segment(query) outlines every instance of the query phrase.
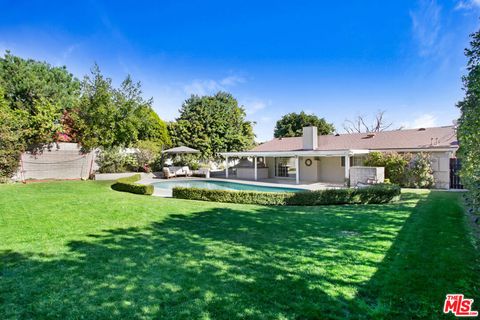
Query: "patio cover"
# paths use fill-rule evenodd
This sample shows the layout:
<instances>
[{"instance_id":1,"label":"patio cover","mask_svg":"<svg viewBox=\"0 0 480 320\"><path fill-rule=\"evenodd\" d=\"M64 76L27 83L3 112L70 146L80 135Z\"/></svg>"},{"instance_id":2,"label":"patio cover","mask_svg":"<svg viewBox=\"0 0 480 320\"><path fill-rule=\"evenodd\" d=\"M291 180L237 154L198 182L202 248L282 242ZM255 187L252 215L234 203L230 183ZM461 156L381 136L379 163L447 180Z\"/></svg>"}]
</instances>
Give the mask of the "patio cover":
<instances>
[{"instance_id":1,"label":"patio cover","mask_svg":"<svg viewBox=\"0 0 480 320\"><path fill-rule=\"evenodd\" d=\"M196 149L191 148L184 146L179 146L181 147L176 147L162 151L163 154L179 154L196 153L200 153L200 151Z\"/></svg>"},{"instance_id":2,"label":"patio cover","mask_svg":"<svg viewBox=\"0 0 480 320\"><path fill-rule=\"evenodd\" d=\"M295 157L295 168L299 169L299 157L313 156L318 157L334 157L345 156L345 179L349 179L350 159L349 157L358 154L368 154L370 150L358 149L347 149L345 150L304 150L282 151L255 151L233 152L224 152L220 154L226 158L225 173L227 179L228 177L228 158L231 157ZM254 180L257 180L257 161L254 161ZM299 184L299 170L296 170L296 184Z\"/></svg>"},{"instance_id":3,"label":"patio cover","mask_svg":"<svg viewBox=\"0 0 480 320\"><path fill-rule=\"evenodd\" d=\"M368 154L370 150L360 149L348 149L346 150L330 150L326 151L320 150L307 150L285 151L255 151L233 152L224 152L219 154L225 157L280 157L311 156L323 156L328 157L347 156L351 156L357 154Z\"/></svg>"}]
</instances>

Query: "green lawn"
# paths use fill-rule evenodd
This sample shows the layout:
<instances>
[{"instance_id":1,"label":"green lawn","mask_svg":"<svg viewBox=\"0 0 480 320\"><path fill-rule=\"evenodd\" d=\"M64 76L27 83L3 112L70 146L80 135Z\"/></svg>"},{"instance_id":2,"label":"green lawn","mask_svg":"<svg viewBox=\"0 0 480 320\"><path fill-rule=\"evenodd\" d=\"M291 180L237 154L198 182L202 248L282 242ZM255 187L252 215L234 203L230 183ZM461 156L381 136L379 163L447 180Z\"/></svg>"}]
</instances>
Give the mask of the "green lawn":
<instances>
[{"instance_id":1,"label":"green lawn","mask_svg":"<svg viewBox=\"0 0 480 320\"><path fill-rule=\"evenodd\" d=\"M56 182L24 185L0 185L0 318L89 319L151 318L164 319L307 319L382 318L391 319L440 318L445 293L461 293L476 300L474 308L480 310L480 280L479 257L469 233L458 193L436 192L405 192L396 204L310 207L268 207L248 205L233 205L142 196L112 191L108 183L90 182Z\"/></svg>"}]
</instances>

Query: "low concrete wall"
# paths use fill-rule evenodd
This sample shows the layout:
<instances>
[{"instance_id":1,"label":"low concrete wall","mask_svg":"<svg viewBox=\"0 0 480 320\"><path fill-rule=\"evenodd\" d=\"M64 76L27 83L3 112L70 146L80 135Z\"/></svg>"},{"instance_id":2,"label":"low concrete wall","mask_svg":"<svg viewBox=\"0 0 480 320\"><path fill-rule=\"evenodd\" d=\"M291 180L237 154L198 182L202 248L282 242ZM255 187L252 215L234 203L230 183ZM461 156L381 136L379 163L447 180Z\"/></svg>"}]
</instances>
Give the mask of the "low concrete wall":
<instances>
[{"instance_id":1,"label":"low concrete wall","mask_svg":"<svg viewBox=\"0 0 480 320\"><path fill-rule=\"evenodd\" d=\"M383 183L385 178L384 167L372 167L358 166L354 166L350 168L350 186L355 187L359 183L367 183L369 179L375 180L378 183Z\"/></svg>"},{"instance_id":2,"label":"low concrete wall","mask_svg":"<svg viewBox=\"0 0 480 320\"><path fill-rule=\"evenodd\" d=\"M103 181L116 180L120 178L129 177L136 174L140 174L141 175L141 179L150 178L156 176L152 173L144 173L132 172L128 172L126 173L96 173L94 177L94 180Z\"/></svg>"},{"instance_id":3,"label":"low concrete wall","mask_svg":"<svg viewBox=\"0 0 480 320\"><path fill-rule=\"evenodd\" d=\"M238 167L237 169L236 167L237 176L235 176L239 179L250 180L254 180L254 168L252 167ZM257 179L267 179L268 177L268 168L263 167L261 168L257 168Z\"/></svg>"}]
</instances>

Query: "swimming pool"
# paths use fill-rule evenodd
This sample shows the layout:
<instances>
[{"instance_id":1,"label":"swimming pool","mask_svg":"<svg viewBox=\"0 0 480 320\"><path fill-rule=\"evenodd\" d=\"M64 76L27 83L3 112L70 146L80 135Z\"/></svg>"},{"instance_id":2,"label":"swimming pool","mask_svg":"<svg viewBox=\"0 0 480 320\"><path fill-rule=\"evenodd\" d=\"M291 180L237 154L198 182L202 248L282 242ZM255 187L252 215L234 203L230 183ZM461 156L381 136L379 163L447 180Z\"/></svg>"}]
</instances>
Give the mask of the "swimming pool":
<instances>
[{"instance_id":1,"label":"swimming pool","mask_svg":"<svg viewBox=\"0 0 480 320\"><path fill-rule=\"evenodd\" d=\"M175 187L188 187L208 189L219 190L226 190L249 191L272 192L292 192L307 191L303 189L278 187L263 186L251 184L247 184L231 182L227 181L209 180L178 180L176 181L166 181L153 183L155 189L164 190L171 190Z\"/></svg>"}]
</instances>

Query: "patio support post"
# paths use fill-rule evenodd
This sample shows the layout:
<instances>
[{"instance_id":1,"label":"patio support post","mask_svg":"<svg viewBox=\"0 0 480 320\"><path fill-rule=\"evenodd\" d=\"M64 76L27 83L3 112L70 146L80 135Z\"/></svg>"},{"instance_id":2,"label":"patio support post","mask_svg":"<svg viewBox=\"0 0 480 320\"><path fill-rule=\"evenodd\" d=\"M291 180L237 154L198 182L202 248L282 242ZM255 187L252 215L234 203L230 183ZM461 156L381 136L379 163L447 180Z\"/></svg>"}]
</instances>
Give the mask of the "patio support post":
<instances>
[{"instance_id":1,"label":"patio support post","mask_svg":"<svg viewBox=\"0 0 480 320\"><path fill-rule=\"evenodd\" d=\"M295 161L296 177L296 184L299 184L299 157L297 156L295 156Z\"/></svg>"},{"instance_id":2,"label":"patio support post","mask_svg":"<svg viewBox=\"0 0 480 320\"><path fill-rule=\"evenodd\" d=\"M254 180L257 181L257 158L255 155L253 159L254 161Z\"/></svg>"},{"instance_id":3,"label":"patio support post","mask_svg":"<svg viewBox=\"0 0 480 320\"><path fill-rule=\"evenodd\" d=\"M350 167L350 157L347 153L345 156L345 183L348 187L349 181L350 173L349 175Z\"/></svg>"},{"instance_id":4,"label":"patio support post","mask_svg":"<svg viewBox=\"0 0 480 320\"><path fill-rule=\"evenodd\" d=\"M226 158L225 173L226 178L228 179L228 156L224 157Z\"/></svg>"}]
</instances>

